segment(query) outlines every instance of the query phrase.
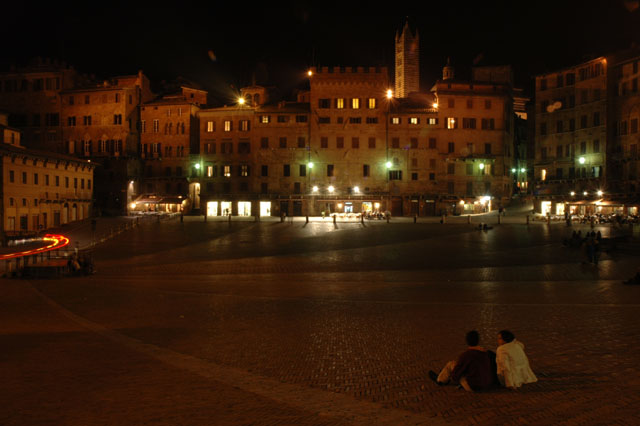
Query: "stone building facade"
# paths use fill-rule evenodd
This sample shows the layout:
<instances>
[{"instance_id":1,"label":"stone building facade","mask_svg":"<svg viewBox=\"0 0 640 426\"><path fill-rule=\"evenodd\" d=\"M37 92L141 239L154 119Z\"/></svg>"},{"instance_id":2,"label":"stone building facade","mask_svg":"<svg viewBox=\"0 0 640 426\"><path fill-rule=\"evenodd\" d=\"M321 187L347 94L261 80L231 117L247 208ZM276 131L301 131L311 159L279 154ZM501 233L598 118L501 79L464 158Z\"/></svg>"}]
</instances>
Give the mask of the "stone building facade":
<instances>
[{"instance_id":1,"label":"stone building facade","mask_svg":"<svg viewBox=\"0 0 640 426\"><path fill-rule=\"evenodd\" d=\"M13 236L32 234L91 216L94 164L86 160L60 154L23 148L15 137L9 139L14 143L0 142L2 193L0 197L1 230L2 243Z\"/></svg>"},{"instance_id":2,"label":"stone building facade","mask_svg":"<svg viewBox=\"0 0 640 426\"><path fill-rule=\"evenodd\" d=\"M607 140L607 60L603 56L593 60L568 68L536 77L536 98L535 102L536 126L535 130L536 146L534 170L535 194L564 197L574 193L593 193L605 188ZM552 214L560 213L561 209Z\"/></svg>"},{"instance_id":3,"label":"stone building facade","mask_svg":"<svg viewBox=\"0 0 640 426\"><path fill-rule=\"evenodd\" d=\"M640 55L636 48L601 57L570 67L536 77L535 110L535 154L533 191L536 196L536 209L543 214L562 215L566 213L587 214L617 211L637 211L639 185L638 172L638 120L640 116L640 94L638 90L638 66Z\"/></svg>"},{"instance_id":4,"label":"stone building facade","mask_svg":"<svg viewBox=\"0 0 640 426\"><path fill-rule=\"evenodd\" d=\"M640 56L640 52L634 50L610 57L610 72L611 76L609 84L610 101L608 114L611 125L606 132L611 143L607 144L608 173L607 180L607 190L614 194L623 194L635 196L637 203L640 192L640 157L637 152L640 144L640 135L638 123L640 116L640 93L638 88Z\"/></svg>"}]
</instances>

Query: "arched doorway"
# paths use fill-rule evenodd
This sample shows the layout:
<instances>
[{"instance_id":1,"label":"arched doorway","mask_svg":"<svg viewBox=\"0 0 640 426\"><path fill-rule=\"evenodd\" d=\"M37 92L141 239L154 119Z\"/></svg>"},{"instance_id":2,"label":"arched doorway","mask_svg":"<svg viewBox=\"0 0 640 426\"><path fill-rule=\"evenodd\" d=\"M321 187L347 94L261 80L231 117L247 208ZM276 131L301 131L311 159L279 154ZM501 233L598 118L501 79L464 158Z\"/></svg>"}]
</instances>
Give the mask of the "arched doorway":
<instances>
[{"instance_id":1,"label":"arched doorway","mask_svg":"<svg viewBox=\"0 0 640 426\"><path fill-rule=\"evenodd\" d=\"M77 204L74 203L72 207L71 216L71 221L75 221L78 219L77 212Z\"/></svg>"}]
</instances>

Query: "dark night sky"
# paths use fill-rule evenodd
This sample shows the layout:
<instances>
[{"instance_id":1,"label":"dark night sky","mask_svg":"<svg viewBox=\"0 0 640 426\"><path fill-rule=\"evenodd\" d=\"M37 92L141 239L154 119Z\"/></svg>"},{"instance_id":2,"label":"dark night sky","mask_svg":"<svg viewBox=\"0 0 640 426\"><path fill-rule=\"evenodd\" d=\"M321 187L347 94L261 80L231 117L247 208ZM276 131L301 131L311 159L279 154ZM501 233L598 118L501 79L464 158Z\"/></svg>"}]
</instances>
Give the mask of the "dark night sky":
<instances>
[{"instance_id":1,"label":"dark night sky","mask_svg":"<svg viewBox=\"0 0 640 426\"><path fill-rule=\"evenodd\" d=\"M395 10L391 1L386 9L374 6L373 2L282 1L268 3L277 6L261 9L250 2L197 2L182 0L164 6L159 2L114 2L56 3L37 4L26 2L4 6L4 27L0 28L4 47L0 65L5 69L10 62L24 63L29 57L40 56L65 60L81 71L101 77L135 73L140 68L155 82L182 76L202 84L221 99L232 94L230 86L248 85L254 72L259 82L275 84L286 92L304 81L303 72L310 65L324 66L393 65L393 37L407 15L420 34L422 87L427 90L439 75L448 55L459 73L463 78L479 54L484 65L513 64L519 85L529 88L531 76L581 61L584 57L627 48L635 41L640 43L640 12L637 8L638 0L578 1L571 0L509 1L440 1L402 2L422 5L418 7L400 5ZM214 53L216 60L210 60L209 51Z\"/></svg>"}]
</instances>

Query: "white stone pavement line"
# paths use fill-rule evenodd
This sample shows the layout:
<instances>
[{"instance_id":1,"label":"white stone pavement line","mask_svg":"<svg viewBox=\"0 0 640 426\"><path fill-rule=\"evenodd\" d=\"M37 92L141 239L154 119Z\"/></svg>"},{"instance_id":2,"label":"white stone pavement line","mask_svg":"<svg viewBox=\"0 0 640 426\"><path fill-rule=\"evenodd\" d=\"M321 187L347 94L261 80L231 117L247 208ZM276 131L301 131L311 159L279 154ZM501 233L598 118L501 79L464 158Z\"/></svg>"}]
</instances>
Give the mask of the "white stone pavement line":
<instances>
[{"instance_id":1,"label":"white stone pavement line","mask_svg":"<svg viewBox=\"0 0 640 426\"><path fill-rule=\"evenodd\" d=\"M227 367L189 355L180 353L128 337L75 314L37 290L29 283L28 288L57 312L85 328L129 349L149 356L165 364L275 401L323 417L334 417L348 421L355 425L388 425L392 426L403 425L448 425L452 424L439 417L429 417L428 413L418 414L391 408L386 408L378 404L362 400L358 400L346 395L302 386L284 383L270 378L257 375L238 369Z\"/></svg>"},{"instance_id":2,"label":"white stone pavement line","mask_svg":"<svg viewBox=\"0 0 640 426\"><path fill-rule=\"evenodd\" d=\"M551 301L544 303L500 302L468 302L458 301L452 302L440 301L436 302L409 300L404 301L396 300L382 300L358 298L344 298L309 296L267 295L241 294L211 291L179 290L154 286L153 290L158 292L177 295L202 296L209 296L233 298L265 300L307 300L331 303L365 303L385 305L439 306L488 306L497 307L501 306L516 307L593 307L616 308L640 308L640 303L600 303L596 302L590 303L562 303ZM123 289L129 290L134 289L140 290L141 287L122 284L122 279L115 277L101 277L99 281L116 281L116 285L108 284L110 288ZM508 281L477 281L478 284L489 284L512 283ZM594 284L608 281L618 284L618 280L592 280ZM324 284L324 282L306 281L307 284ZM559 281L553 283L570 283L574 285L575 281ZM406 284L421 285L421 282L402 282ZM154 284L158 284L163 278L154 278ZM146 277L137 278L145 283L149 281ZM255 283L255 279L240 282ZM127 281L135 281L135 278L128 277ZM170 282L174 282L174 278L165 278ZM94 280L93 285L101 285ZM331 281L334 285L339 282ZM540 284L545 283L540 280Z\"/></svg>"}]
</instances>

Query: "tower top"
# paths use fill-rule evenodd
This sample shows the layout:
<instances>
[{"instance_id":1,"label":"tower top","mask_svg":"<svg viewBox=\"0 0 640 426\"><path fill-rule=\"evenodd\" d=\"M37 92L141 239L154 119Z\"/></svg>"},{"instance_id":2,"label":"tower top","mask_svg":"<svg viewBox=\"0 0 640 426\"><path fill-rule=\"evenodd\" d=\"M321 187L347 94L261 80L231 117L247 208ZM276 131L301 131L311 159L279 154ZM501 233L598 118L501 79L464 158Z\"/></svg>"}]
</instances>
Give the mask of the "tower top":
<instances>
[{"instance_id":1,"label":"tower top","mask_svg":"<svg viewBox=\"0 0 640 426\"><path fill-rule=\"evenodd\" d=\"M404 38L407 40L418 39L419 37L417 27L413 32L410 25L409 24L409 20L407 16L404 21L404 26L403 24L402 30L396 32L396 42L397 42L401 39L399 38Z\"/></svg>"},{"instance_id":2,"label":"tower top","mask_svg":"<svg viewBox=\"0 0 640 426\"><path fill-rule=\"evenodd\" d=\"M402 98L408 97L409 93L415 92L419 92L419 38L417 29L413 32L407 18L401 31L396 33L395 42L395 97Z\"/></svg>"},{"instance_id":3,"label":"tower top","mask_svg":"<svg viewBox=\"0 0 640 426\"><path fill-rule=\"evenodd\" d=\"M451 64L450 57L448 57L446 66L443 69L443 80L447 80L455 78L454 77L454 68Z\"/></svg>"}]
</instances>

